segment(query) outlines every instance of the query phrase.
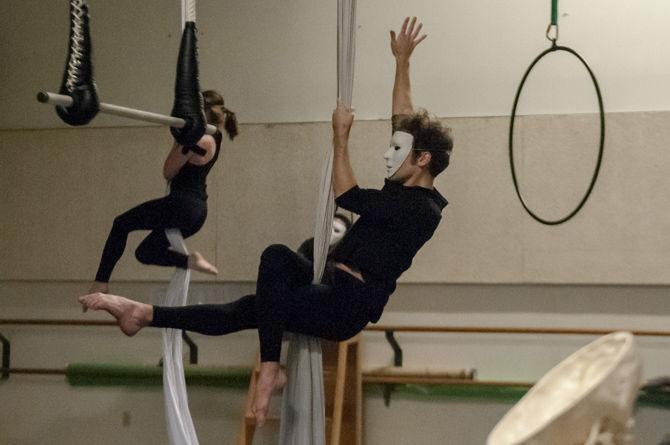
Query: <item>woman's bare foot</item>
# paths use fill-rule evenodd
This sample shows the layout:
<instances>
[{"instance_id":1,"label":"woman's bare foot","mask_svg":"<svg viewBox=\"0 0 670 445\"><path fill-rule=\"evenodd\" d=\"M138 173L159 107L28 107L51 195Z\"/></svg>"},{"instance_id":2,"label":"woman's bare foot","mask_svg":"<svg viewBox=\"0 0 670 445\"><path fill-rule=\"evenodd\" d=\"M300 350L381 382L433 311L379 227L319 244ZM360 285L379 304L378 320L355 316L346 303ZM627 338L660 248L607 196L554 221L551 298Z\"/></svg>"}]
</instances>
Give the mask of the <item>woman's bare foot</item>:
<instances>
[{"instance_id":1,"label":"woman's bare foot","mask_svg":"<svg viewBox=\"0 0 670 445\"><path fill-rule=\"evenodd\" d=\"M256 425L261 428L264 424L267 416L271 395L276 391L282 388L286 382L286 375L281 369L278 362L262 362L256 386L252 408L254 414L256 419Z\"/></svg>"},{"instance_id":2,"label":"woman's bare foot","mask_svg":"<svg viewBox=\"0 0 670 445\"><path fill-rule=\"evenodd\" d=\"M218 275L218 269L207 261L199 252L192 252L188 257L188 268L194 270L204 273L214 275Z\"/></svg>"},{"instance_id":3,"label":"woman's bare foot","mask_svg":"<svg viewBox=\"0 0 670 445\"><path fill-rule=\"evenodd\" d=\"M85 309L98 310L105 310L116 318L118 324L123 333L129 336L133 336L143 327L149 325L153 317L153 306L138 302L119 296L106 294L97 292L79 297L79 301Z\"/></svg>"}]
</instances>

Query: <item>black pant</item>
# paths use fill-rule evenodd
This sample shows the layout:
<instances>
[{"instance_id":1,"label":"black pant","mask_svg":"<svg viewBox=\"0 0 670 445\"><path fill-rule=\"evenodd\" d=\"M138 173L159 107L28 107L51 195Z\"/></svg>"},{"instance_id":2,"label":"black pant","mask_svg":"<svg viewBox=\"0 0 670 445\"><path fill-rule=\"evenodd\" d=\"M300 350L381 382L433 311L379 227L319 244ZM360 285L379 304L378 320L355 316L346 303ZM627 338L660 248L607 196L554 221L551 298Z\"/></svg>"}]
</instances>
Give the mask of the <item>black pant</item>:
<instances>
[{"instance_id":1,"label":"black pant","mask_svg":"<svg viewBox=\"0 0 670 445\"><path fill-rule=\"evenodd\" d=\"M193 194L185 192L174 192L166 197L145 202L116 217L104 248L95 280L101 282L108 282L116 264L124 252L129 232L137 230L153 230L150 234L143 240L136 250L135 255L139 262L146 264L187 268L187 256L169 249L170 245L165 233L165 229L172 228L180 229L183 238L187 238L198 232L205 222L207 214L206 201Z\"/></svg>"},{"instance_id":2,"label":"black pant","mask_svg":"<svg viewBox=\"0 0 670 445\"><path fill-rule=\"evenodd\" d=\"M209 335L222 335L247 329L258 329L262 362L279 361L282 338L285 331L309 335L335 341L342 341L352 337L361 331L370 320L368 304L369 285L328 263L322 284L312 285L312 263L302 256L281 245L271 245L263 252L260 262L256 294L245 296L232 303L219 305L199 305L180 307L154 307L152 326L182 329Z\"/></svg>"}]
</instances>

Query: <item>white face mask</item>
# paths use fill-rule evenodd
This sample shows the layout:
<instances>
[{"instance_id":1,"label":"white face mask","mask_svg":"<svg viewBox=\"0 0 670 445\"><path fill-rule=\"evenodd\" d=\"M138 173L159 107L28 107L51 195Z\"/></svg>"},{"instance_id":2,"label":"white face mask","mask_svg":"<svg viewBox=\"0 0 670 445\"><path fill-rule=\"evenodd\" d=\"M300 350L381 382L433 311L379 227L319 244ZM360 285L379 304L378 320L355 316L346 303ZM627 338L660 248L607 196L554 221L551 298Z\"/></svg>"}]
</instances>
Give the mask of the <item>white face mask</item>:
<instances>
[{"instance_id":1,"label":"white face mask","mask_svg":"<svg viewBox=\"0 0 670 445\"><path fill-rule=\"evenodd\" d=\"M386 161L387 174L387 178L389 178L395 174L408 156L412 150L413 142L414 138L412 134L402 131L395 131L392 136L389 149L385 152L384 157Z\"/></svg>"},{"instance_id":2,"label":"white face mask","mask_svg":"<svg viewBox=\"0 0 670 445\"><path fill-rule=\"evenodd\" d=\"M345 223L338 218L333 220L332 232L331 235L330 245L333 245L340 241L345 235L347 229Z\"/></svg>"}]
</instances>

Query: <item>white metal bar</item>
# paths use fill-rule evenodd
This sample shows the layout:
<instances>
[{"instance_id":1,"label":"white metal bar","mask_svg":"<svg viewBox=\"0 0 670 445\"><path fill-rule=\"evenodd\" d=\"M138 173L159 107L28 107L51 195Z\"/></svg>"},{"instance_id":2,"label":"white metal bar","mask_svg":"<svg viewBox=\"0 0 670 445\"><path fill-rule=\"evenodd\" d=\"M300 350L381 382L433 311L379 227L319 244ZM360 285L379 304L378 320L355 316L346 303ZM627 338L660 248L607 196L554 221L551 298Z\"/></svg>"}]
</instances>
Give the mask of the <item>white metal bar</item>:
<instances>
[{"instance_id":1,"label":"white metal bar","mask_svg":"<svg viewBox=\"0 0 670 445\"><path fill-rule=\"evenodd\" d=\"M154 123L177 128L181 128L185 125L185 121L180 118L120 106L106 103L100 103L99 108L100 112L126 118ZM70 96L57 94L50 92L40 92L37 97L38 101L43 103L68 107L73 104L73 100ZM212 135L216 133L217 129L214 125L208 124L206 128L206 134Z\"/></svg>"}]
</instances>

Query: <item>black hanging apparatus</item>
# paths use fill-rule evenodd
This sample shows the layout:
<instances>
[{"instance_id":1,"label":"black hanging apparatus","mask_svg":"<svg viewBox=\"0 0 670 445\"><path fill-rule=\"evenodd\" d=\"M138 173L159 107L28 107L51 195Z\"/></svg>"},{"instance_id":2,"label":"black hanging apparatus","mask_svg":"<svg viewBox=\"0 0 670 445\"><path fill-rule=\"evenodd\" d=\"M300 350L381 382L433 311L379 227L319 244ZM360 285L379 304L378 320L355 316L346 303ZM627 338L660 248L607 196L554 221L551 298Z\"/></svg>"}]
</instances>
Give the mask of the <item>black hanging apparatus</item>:
<instances>
[{"instance_id":1,"label":"black hanging apparatus","mask_svg":"<svg viewBox=\"0 0 670 445\"><path fill-rule=\"evenodd\" d=\"M559 34L558 19L558 0L551 0L551 21L546 32L546 38L552 42L550 48L546 49L535 58L526 71L517 90L513 106L509 130L509 158L512 177L516 193L522 205L529 215L539 222L546 225L557 225L568 221L578 213L587 201L593 189L597 179L603 158L605 135L605 115L602 97L598 82L593 72L585 60L574 50L568 47L557 44ZM600 137L597 162L587 191L574 210L564 217L552 221L539 216L529 208L520 191L514 162L513 149L514 127L519 99L525 83L533 68L547 55L558 51L566 52L576 57L587 70L593 83L598 100L600 123Z\"/></svg>"},{"instance_id":2,"label":"black hanging apparatus","mask_svg":"<svg viewBox=\"0 0 670 445\"><path fill-rule=\"evenodd\" d=\"M94 80L91 54L92 50L89 27L89 14L87 0L70 0L70 28L69 47L61 86L58 94L41 90L37 95L37 100L42 103L54 105L59 116L66 124L78 126L88 124L99 112L136 120L169 126L175 129L176 138L184 147L185 152L190 150L202 155L207 153L196 145L203 133L214 135L218 130L215 125L206 124L202 97L199 91L196 30L194 21L188 21L183 33L177 69L176 92L172 116L145 111L102 102L98 98L96 85Z\"/></svg>"},{"instance_id":3,"label":"black hanging apparatus","mask_svg":"<svg viewBox=\"0 0 670 445\"><path fill-rule=\"evenodd\" d=\"M177 66L174 101L171 115L183 119L187 124L182 128L171 127L170 131L177 142L183 146L186 150L193 149L197 152L195 145L205 133L206 122L203 97L200 91L197 54L197 34L195 22L185 22L183 30Z\"/></svg>"},{"instance_id":4,"label":"black hanging apparatus","mask_svg":"<svg viewBox=\"0 0 670 445\"><path fill-rule=\"evenodd\" d=\"M88 5L86 0L70 0L70 24L69 47L62 81L59 93L72 98L72 104L68 106L59 105L55 107L57 113L62 120L69 125L78 126L87 124L96 116L99 110L99 102L93 75L91 56L91 43L89 25Z\"/></svg>"}]
</instances>

